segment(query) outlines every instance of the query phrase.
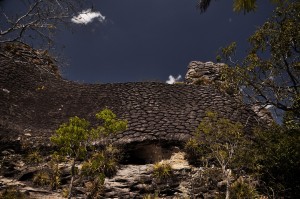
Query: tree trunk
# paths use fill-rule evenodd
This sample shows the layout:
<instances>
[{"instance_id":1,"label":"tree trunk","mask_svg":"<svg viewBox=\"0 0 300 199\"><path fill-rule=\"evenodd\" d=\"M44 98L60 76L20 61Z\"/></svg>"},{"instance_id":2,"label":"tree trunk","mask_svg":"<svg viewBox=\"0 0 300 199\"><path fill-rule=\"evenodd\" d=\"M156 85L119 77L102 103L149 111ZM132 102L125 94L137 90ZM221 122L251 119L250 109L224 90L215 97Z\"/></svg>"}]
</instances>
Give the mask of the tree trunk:
<instances>
[{"instance_id":1,"label":"tree trunk","mask_svg":"<svg viewBox=\"0 0 300 199\"><path fill-rule=\"evenodd\" d=\"M230 189L229 191L230 187L230 183L231 171L229 168L227 171L225 165L222 165L222 172L225 177L226 185L226 194L225 199L229 199L230 197Z\"/></svg>"},{"instance_id":2,"label":"tree trunk","mask_svg":"<svg viewBox=\"0 0 300 199\"><path fill-rule=\"evenodd\" d=\"M229 199L230 197L230 185L231 181L230 183L231 179L231 171L229 168L226 172L225 170L226 180L226 195L225 199Z\"/></svg>"},{"instance_id":3,"label":"tree trunk","mask_svg":"<svg viewBox=\"0 0 300 199\"><path fill-rule=\"evenodd\" d=\"M74 180L75 172L75 160L74 158L72 163L71 170L71 175L72 175L70 184L69 188L68 199L71 199L72 193L73 184Z\"/></svg>"}]
</instances>

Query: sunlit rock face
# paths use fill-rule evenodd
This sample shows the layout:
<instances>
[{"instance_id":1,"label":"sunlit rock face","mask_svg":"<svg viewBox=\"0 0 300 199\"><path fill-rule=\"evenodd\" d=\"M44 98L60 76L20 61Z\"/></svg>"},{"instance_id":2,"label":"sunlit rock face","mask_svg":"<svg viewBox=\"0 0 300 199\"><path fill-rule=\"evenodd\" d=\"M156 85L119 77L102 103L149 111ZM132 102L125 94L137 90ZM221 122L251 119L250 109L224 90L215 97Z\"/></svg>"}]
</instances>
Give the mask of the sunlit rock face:
<instances>
[{"instance_id":1,"label":"sunlit rock face","mask_svg":"<svg viewBox=\"0 0 300 199\"><path fill-rule=\"evenodd\" d=\"M188 84L210 84L216 82L220 82L221 80L221 70L225 65L222 63L205 62L197 61L191 61L188 66L188 70L186 74L185 79Z\"/></svg>"}]
</instances>

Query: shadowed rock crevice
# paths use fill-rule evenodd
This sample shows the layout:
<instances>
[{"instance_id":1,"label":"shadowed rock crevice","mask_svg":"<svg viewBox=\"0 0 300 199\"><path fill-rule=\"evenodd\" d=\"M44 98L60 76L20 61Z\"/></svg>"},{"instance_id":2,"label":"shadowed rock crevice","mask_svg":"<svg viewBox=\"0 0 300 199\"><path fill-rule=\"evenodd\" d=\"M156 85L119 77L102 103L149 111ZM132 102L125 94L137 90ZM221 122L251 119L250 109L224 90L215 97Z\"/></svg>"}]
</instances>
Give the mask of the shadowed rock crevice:
<instances>
[{"instance_id":1,"label":"shadowed rock crevice","mask_svg":"<svg viewBox=\"0 0 300 199\"><path fill-rule=\"evenodd\" d=\"M135 142L125 145L124 149L125 149L123 156L123 160L121 163L123 164L138 165L153 164L162 160L166 159L170 159L173 153L179 151L180 147L182 147L183 143L177 142L163 141L165 142L159 141L161 142L150 141L146 141L144 142Z\"/></svg>"}]
</instances>

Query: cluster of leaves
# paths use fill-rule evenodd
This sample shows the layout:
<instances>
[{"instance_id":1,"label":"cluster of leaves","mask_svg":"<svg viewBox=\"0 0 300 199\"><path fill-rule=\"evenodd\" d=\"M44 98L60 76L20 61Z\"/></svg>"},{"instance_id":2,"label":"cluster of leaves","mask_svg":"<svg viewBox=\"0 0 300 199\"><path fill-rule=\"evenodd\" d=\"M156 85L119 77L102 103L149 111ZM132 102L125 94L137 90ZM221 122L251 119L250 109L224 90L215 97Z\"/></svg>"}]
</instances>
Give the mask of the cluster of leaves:
<instances>
[{"instance_id":1,"label":"cluster of leaves","mask_svg":"<svg viewBox=\"0 0 300 199\"><path fill-rule=\"evenodd\" d=\"M258 162L260 166L259 172L262 181L266 183L268 192L273 193L270 195L276 195L276 197L285 196L291 198L296 198L300 193L300 167L299 169L300 161L300 128L287 128L285 125L281 126L275 125L268 130L257 130L256 132L257 142L255 146L260 153L259 161Z\"/></svg>"},{"instance_id":2,"label":"cluster of leaves","mask_svg":"<svg viewBox=\"0 0 300 199\"><path fill-rule=\"evenodd\" d=\"M212 112L207 112L206 116L196 130L194 137L187 142L185 146L188 155L187 158L195 163L199 163L206 167L212 166L214 165L222 169L222 177L226 185L226 198L229 198L230 192L231 182L234 181L234 175L242 173L246 170L253 170L255 167L255 157L252 150L249 150L251 143L250 139L244 134L243 127L240 123L231 121L224 118L218 118L217 114Z\"/></svg>"},{"instance_id":3,"label":"cluster of leaves","mask_svg":"<svg viewBox=\"0 0 300 199\"><path fill-rule=\"evenodd\" d=\"M29 164L38 164L42 161L42 157L39 152L40 151L33 151L31 152L27 155L26 160Z\"/></svg>"},{"instance_id":4,"label":"cluster of leaves","mask_svg":"<svg viewBox=\"0 0 300 199\"><path fill-rule=\"evenodd\" d=\"M255 11L257 8L257 0L233 0L233 10L237 12L245 11L243 12L245 13L249 13L247 12ZM198 8L201 12L205 12L208 8L210 6L211 0L199 0L197 3L197 10ZM271 0L271 2L278 4L283 2L286 0Z\"/></svg>"},{"instance_id":5,"label":"cluster of leaves","mask_svg":"<svg viewBox=\"0 0 300 199\"><path fill-rule=\"evenodd\" d=\"M300 185L300 181L298 177L300 172L299 166L300 136L300 47L300 1L281 1L281 3L274 11L273 17L267 21L249 38L250 48L244 60L239 63L234 61L234 56L237 45L235 42L221 50L221 55L217 57L218 61L225 61L228 65L223 68L222 75L225 86L234 90L236 94L244 97L246 103L259 105L262 108L269 106L276 111L281 110L279 115L283 123L281 126L275 124L267 129L256 130L255 135L255 139L256 143L250 149L256 151L256 155L257 173L260 177L261 181L265 183L268 191L267 195L273 195L273 197L279 197L284 196L292 198L299 196Z\"/></svg>"},{"instance_id":6,"label":"cluster of leaves","mask_svg":"<svg viewBox=\"0 0 300 199\"><path fill-rule=\"evenodd\" d=\"M240 91L246 98L246 102L257 103L263 107L270 105L285 111L294 110L293 104L300 92L300 27L300 3L297 1L283 4L274 11L274 16L260 27L249 39L251 46L247 55L241 64L233 61L234 53L236 49L236 43L233 43L227 47L221 50L221 54L218 59L227 63L229 65L222 71L224 82L229 86L233 86L238 94Z\"/></svg>"},{"instance_id":7,"label":"cluster of leaves","mask_svg":"<svg viewBox=\"0 0 300 199\"><path fill-rule=\"evenodd\" d=\"M222 170L223 179L227 184L227 196L230 192L231 197L238 198L243 198L251 196L254 198L258 195L258 190L263 194L272 197L278 197L285 196L294 198L300 194L300 167L300 130L298 121L299 115L299 111L286 113L287 115L282 126L275 124L267 129L256 129L251 137L247 136L243 133L241 124L232 122L223 118L218 118L215 113L208 112L206 117L200 124L193 138L188 141L185 146L188 160L197 165L201 165L207 168L214 165ZM254 183L256 178L260 183ZM250 178L244 179L245 174Z\"/></svg>"},{"instance_id":8,"label":"cluster of leaves","mask_svg":"<svg viewBox=\"0 0 300 199\"><path fill-rule=\"evenodd\" d=\"M233 198L240 199L246 199L259 198L259 194L257 190L256 189L256 184L251 180L253 179L249 178L240 177L234 182L233 182L230 188L231 197Z\"/></svg>"},{"instance_id":9,"label":"cluster of leaves","mask_svg":"<svg viewBox=\"0 0 300 199\"><path fill-rule=\"evenodd\" d=\"M88 160L83 163L81 171L81 175L86 177L90 180L92 185L89 189L90 195L89 193L88 198L92 198L103 191L103 186L105 177L111 177L116 174L119 165L120 155L120 150L111 144L109 144L103 150L95 152Z\"/></svg>"},{"instance_id":10,"label":"cluster of leaves","mask_svg":"<svg viewBox=\"0 0 300 199\"><path fill-rule=\"evenodd\" d=\"M217 114L212 112L207 112L206 116L197 128L193 138L192 138L186 143L185 148L187 152L187 156L190 161L195 164L200 164L203 166L210 166L213 164L218 164L219 166L232 167L237 168L237 166L246 166L239 164L247 157L245 153L249 153L248 147L251 143L246 137L243 131L243 127L240 123L236 123L224 118L218 118ZM251 167L250 163L248 166Z\"/></svg>"},{"instance_id":11,"label":"cluster of leaves","mask_svg":"<svg viewBox=\"0 0 300 199\"><path fill-rule=\"evenodd\" d=\"M33 179L33 183L37 185L42 186L49 185L51 182L50 176L48 171L44 170L40 170L42 171L38 171L34 176Z\"/></svg>"},{"instance_id":12,"label":"cluster of leaves","mask_svg":"<svg viewBox=\"0 0 300 199\"><path fill-rule=\"evenodd\" d=\"M112 176L117 170L118 157L119 151L110 142L103 151L99 151L93 146L93 142L100 139L104 139L119 132L124 131L127 127L127 121L117 119L116 115L110 109L105 109L96 114L96 119L103 119L103 125L99 126L96 128L90 128L89 122L78 117L74 117L70 118L69 122L61 125L59 129L56 130L56 134L51 137L51 141L59 148L59 154L72 160L71 171L72 176L68 193L69 193L68 197L70 198L72 193L72 188L74 179L78 174L76 165L75 164L77 160L84 160L82 171L82 175L88 176L95 186L89 197L91 197L96 194L101 186L103 185L105 176Z\"/></svg>"},{"instance_id":13,"label":"cluster of leaves","mask_svg":"<svg viewBox=\"0 0 300 199\"><path fill-rule=\"evenodd\" d=\"M1 194L0 192L0 197L3 199L23 199L27 198L26 194L25 194L21 192L15 188L12 188L4 190Z\"/></svg>"}]
</instances>

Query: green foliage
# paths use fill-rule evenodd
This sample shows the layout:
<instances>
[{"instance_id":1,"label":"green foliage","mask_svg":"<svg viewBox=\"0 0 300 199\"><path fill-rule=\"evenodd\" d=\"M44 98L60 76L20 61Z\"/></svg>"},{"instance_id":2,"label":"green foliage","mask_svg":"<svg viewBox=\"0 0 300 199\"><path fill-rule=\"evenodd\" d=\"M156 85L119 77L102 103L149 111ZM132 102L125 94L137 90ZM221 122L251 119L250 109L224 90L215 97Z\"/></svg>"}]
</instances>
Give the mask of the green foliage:
<instances>
[{"instance_id":1,"label":"green foliage","mask_svg":"<svg viewBox=\"0 0 300 199\"><path fill-rule=\"evenodd\" d=\"M208 112L206 116L199 125L195 133L195 137L186 143L186 148L193 152L194 154L198 154L202 161L202 163L204 159L210 163L216 163L220 166L231 166L235 168L241 166L245 166L244 158L245 154L249 151L248 148L249 144L250 144L243 131L243 126L239 123L234 123L227 119L223 118L218 118L216 113Z\"/></svg>"},{"instance_id":2,"label":"green foliage","mask_svg":"<svg viewBox=\"0 0 300 199\"><path fill-rule=\"evenodd\" d=\"M235 88L236 93L241 92L246 98L245 102L253 102L258 103L263 107L267 105L272 105L285 111L294 110L293 104L299 94L300 82L300 21L300 1L291 2L283 3L275 10L272 18L264 23L248 40L251 46L245 59L240 63L232 62L236 47L235 43L226 48L222 48L220 56L218 56L219 61L224 61L229 65L222 71L224 83L229 85Z\"/></svg>"},{"instance_id":3,"label":"green foliage","mask_svg":"<svg viewBox=\"0 0 300 199\"><path fill-rule=\"evenodd\" d=\"M108 145L105 149L99 152L93 154L91 158L88 161L84 162L82 169L82 175L89 176L95 176L99 174L102 176L103 175L109 177L113 176L117 171L118 166L119 154L119 150L115 147L112 145Z\"/></svg>"},{"instance_id":4,"label":"green foliage","mask_svg":"<svg viewBox=\"0 0 300 199\"><path fill-rule=\"evenodd\" d=\"M40 186L50 185L51 181L51 179L49 173L49 172L43 170L38 172L34 175L33 179L33 183Z\"/></svg>"},{"instance_id":5,"label":"green foliage","mask_svg":"<svg viewBox=\"0 0 300 199\"><path fill-rule=\"evenodd\" d=\"M255 150L251 150L251 140L244 134L243 127L240 123L231 121L227 119L218 117L216 113L211 112L207 112L205 118L201 122L196 130L194 137L187 142L185 146L187 153L192 152L192 153L188 155L189 159L195 158L206 165L206 167L215 165L221 169L222 174L222 178L226 185L226 199L230 198L230 187L235 175L240 173L254 169L256 164ZM235 174L232 174L234 170Z\"/></svg>"},{"instance_id":6,"label":"green foliage","mask_svg":"<svg viewBox=\"0 0 300 199\"><path fill-rule=\"evenodd\" d=\"M147 194L143 196L143 199L159 199L158 194L158 193L153 194L155 195L151 194Z\"/></svg>"},{"instance_id":7,"label":"green foliage","mask_svg":"<svg viewBox=\"0 0 300 199\"><path fill-rule=\"evenodd\" d=\"M239 12L243 11L245 13L252 12L250 11L255 11L257 8L257 0L233 0L233 9L235 12ZM197 7L201 12L205 12L209 6L211 1L212 0L198 0ZM283 2L289 2L286 0L270 0L271 2L275 4L279 4Z\"/></svg>"},{"instance_id":8,"label":"green foliage","mask_svg":"<svg viewBox=\"0 0 300 199\"><path fill-rule=\"evenodd\" d=\"M0 193L0 195L1 199L25 199L27 198L25 194L14 188L9 188L11 189L6 189L4 192Z\"/></svg>"},{"instance_id":9,"label":"green foliage","mask_svg":"<svg viewBox=\"0 0 300 199\"><path fill-rule=\"evenodd\" d=\"M185 144L185 147L186 157L190 164L197 166L208 166L208 162L206 156L207 153L208 155L208 150L206 146L204 145L202 141L194 138L190 138Z\"/></svg>"},{"instance_id":10,"label":"green foliage","mask_svg":"<svg viewBox=\"0 0 300 199\"><path fill-rule=\"evenodd\" d=\"M256 161L260 164L257 170L261 176L261 180L265 182L267 187L272 190L277 197L283 196L293 198L299 196L300 184L299 174L300 156L300 96L300 14L300 1L281 1L280 5L276 8L272 17L267 21L248 39L251 46L245 59L240 63L236 63L232 62L233 57L236 49L231 46L223 49L219 57L229 65L222 70L222 76L225 83L224 84L234 88L236 94L240 94L244 96L245 102L252 103L264 107L271 104L275 109L283 109L284 115L282 127L275 125L267 130L256 130L256 144L253 149L257 151Z\"/></svg>"},{"instance_id":11,"label":"green foliage","mask_svg":"<svg viewBox=\"0 0 300 199\"><path fill-rule=\"evenodd\" d=\"M62 197L67 198L69 194L69 189L65 188L63 188L61 193Z\"/></svg>"},{"instance_id":12,"label":"green foliage","mask_svg":"<svg viewBox=\"0 0 300 199\"><path fill-rule=\"evenodd\" d=\"M255 183L250 179L246 179L242 177L240 177L234 182L233 182L230 188L231 198L234 199L254 199L258 198L259 195L256 189Z\"/></svg>"},{"instance_id":13,"label":"green foliage","mask_svg":"<svg viewBox=\"0 0 300 199\"><path fill-rule=\"evenodd\" d=\"M98 194L98 193L102 192L104 187L103 186L105 178L106 177L112 177L117 172L119 157L119 150L111 144L107 146L104 150L94 153L91 158L83 163L81 171L81 175L84 176L88 177L90 181L92 186L87 190L91 193L88 196L88 198L92 198Z\"/></svg>"},{"instance_id":14,"label":"green foliage","mask_svg":"<svg viewBox=\"0 0 300 199\"><path fill-rule=\"evenodd\" d=\"M252 145L257 152L255 158L259 165L256 169L261 176L261 180L265 182L267 187L278 197L282 196L294 198L300 195L300 178L299 163L300 157L300 96L300 23L300 1L277 1L279 6L275 10L272 17L268 20L249 38L250 48L246 57L241 63L236 63L232 60L236 49L235 44L221 50L221 54L218 57L219 61L224 61L228 64L222 71L222 77L225 85L234 89L236 94L240 94L244 96L245 102L258 105L263 108L271 104L276 110L281 109L284 113L283 122L282 126L275 125L266 129L256 131L256 145Z\"/></svg>"},{"instance_id":15,"label":"green foliage","mask_svg":"<svg viewBox=\"0 0 300 199\"><path fill-rule=\"evenodd\" d=\"M300 167L299 169L300 162L300 128L296 129L295 128L291 129L281 126L274 125L273 127L268 130L257 130L256 133L257 143L256 147L260 153L260 157L259 161L260 165L260 169L259 172L263 181L270 187L275 191L275 194L280 196L284 195L287 197L294 198L300 195Z\"/></svg>"},{"instance_id":16,"label":"green foliage","mask_svg":"<svg viewBox=\"0 0 300 199\"><path fill-rule=\"evenodd\" d=\"M253 11L255 11L257 7L257 5L256 0L234 0L233 6L233 10L237 12L244 11L246 13Z\"/></svg>"},{"instance_id":17,"label":"green foliage","mask_svg":"<svg viewBox=\"0 0 300 199\"><path fill-rule=\"evenodd\" d=\"M57 189L59 187L60 183L61 171L60 173L59 163L63 161L65 159L57 153L55 153L51 155L51 161L49 163L49 167L51 172L50 173L50 184L52 189Z\"/></svg>"},{"instance_id":18,"label":"green foliage","mask_svg":"<svg viewBox=\"0 0 300 199\"><path fill-rule=\"evenodd\" d=\"M99 128L94 129L94 132L98 133L105 136L113 135L118 133L118 132L126 130L127 126L127 121L117 119L116 115L110 110L107 108L96 114L96 118L99 119L103 120L103 125L98 127Z\"/></svg>"},{"instance_id":19,"label":"green foliage","mask_svg":"<svg viewBox=\"0 0 300 199\"><path fill-rule=\"evenodd\" d=\"M62 124L56 132L56 134L51 137L51 141L58 146L60 152L63 156L71 158L72 162L71 169L71 174L72 176L68 198L70 198L72 193L72 185L75 177L78 173L77 168L75 165L75 161L81 159L85 160L81 173L89 177L94 184L93 189L89 197L92 197L101 189L105 176L111 176L116 173L118 164L118 150L113 147L111 143L108 144L103 151L97 152L93 146L92 148L92 143L98 139L104 139L109 136L113 136L119 132L126 130L127 126L127 121L118 119L112 111L108 109L105 109L96 114L96 118L102 120L104 123L96 128L90 128L90 124L84 119L77 117L70 118L69 122ZM57 187L59 184L59 174L60 176L57 160L52 164L53 170L53 175L52 179L53 183L53 187ZM53 155L54 160L58 158L58 156ZM91 149L92 150L89 154L87 149ZM87 158L91 156L91 158Z\"/></svg>"},{"instance_id":20,"label":"green foliage","mask_svg":"<svg viewBox=\"0 0 300 199\"><path fill-rule=\"evenodd\" d=\"M69 156L76 159L81 156L83 156L86 154L88 141L90 141L92 137L93 139L94 134L92 134L89 130L89 122L88 122L84 119L80 119L80 118L76 116L71 118L70 118L68 123L65 123L60 126L58 130L56 130L56 134L51 137L51 141L59 147L61 153L66 156Z\"/></svg>"},{"instance_id":21,"label":"green foliage","mask_svg":"<svg viewBox=\"0 0 300 199\"><path fill-rule=\"evenodd\" d=\"M41 162L42 160L42 158L39 152L37 151L33 151L29 153L26 158L26 161L31 164L37 164Z\"/></svg>"},{"instance_id":22,"label":"green foliage","mask_svg":"<svg viewBox=\"0 0 300 199\"><path fill-rule=\"evenodd\" d=\"M160 180L164 180L170 178L172 176L173 172L172 168L170 164L166 162L158 162L153 165L153 176L158 179Z\"/></svg>"}]
</instances>

